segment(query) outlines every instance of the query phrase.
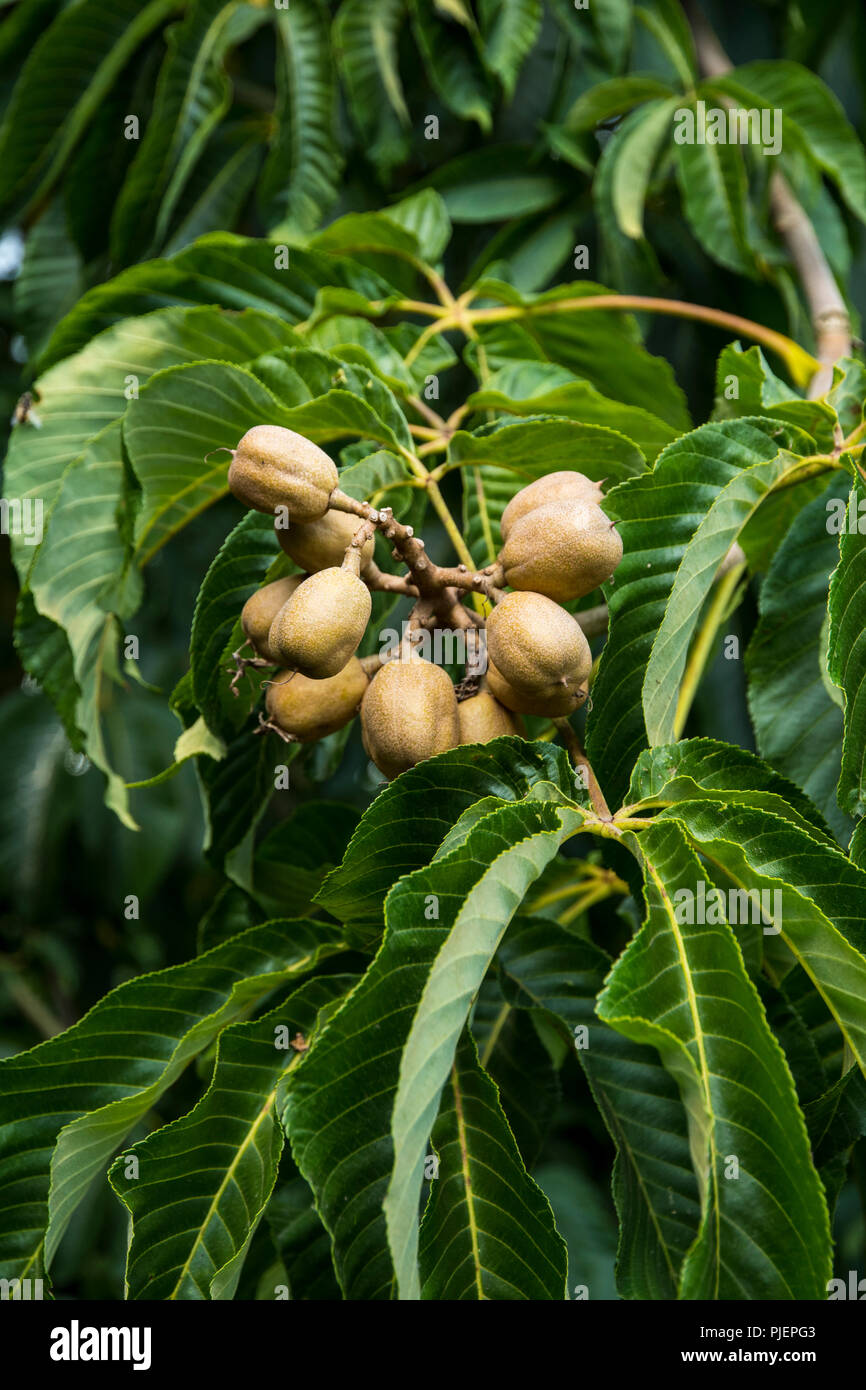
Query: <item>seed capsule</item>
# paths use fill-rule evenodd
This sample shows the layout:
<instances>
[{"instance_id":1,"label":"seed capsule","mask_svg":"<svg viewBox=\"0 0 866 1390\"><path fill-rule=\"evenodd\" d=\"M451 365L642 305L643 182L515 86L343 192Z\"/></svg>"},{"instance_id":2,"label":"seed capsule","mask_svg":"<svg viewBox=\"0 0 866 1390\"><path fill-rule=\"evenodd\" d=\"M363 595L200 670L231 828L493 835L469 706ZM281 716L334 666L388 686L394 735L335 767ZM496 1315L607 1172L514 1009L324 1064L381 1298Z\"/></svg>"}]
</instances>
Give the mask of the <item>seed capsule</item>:
<instances>
[{"instance_id":1,"label":"seed capsule","mask_svg":"<svg viewBox=\"0 0 866 1390\"><path fill-rule=\"evenodd\" d=\"M362 639L371 613L371 596L364 582L347 568L329 568L306 578L275 617L270 629L268 641L281 666L315 679L322 679L336 675L354 654Z\"/></svg>"},{"instance_id":2,"label":"seed capsule","mask_svg":"<svg viewBox=\"0 0 866 1390\"><path fill-rule=\"evenodd\" d=\"M311 679L298 672L282 671L267 688L266 706L269 717L282 729L302 742L315 741L344 727L357 713L368 684L368 679L358 659L353 656L335 676L318 680Z\"/></svg>"},{"instance_id":3,"label":"seed capsule","mask_svg":"<svg viewBox=\"0 0 866 1390\"><path fill-rule=\"evenodd\" d=\"M274 513L278 506L286 506L291 519L299 522L313 521L323 516L328 508L329 499L338 484L338 471L333 461L323 450L300 434L280 426L260 425L248 430L237 445L228 474L229 489L246 506L267 513Z\"/></svg>"}]
</instances>

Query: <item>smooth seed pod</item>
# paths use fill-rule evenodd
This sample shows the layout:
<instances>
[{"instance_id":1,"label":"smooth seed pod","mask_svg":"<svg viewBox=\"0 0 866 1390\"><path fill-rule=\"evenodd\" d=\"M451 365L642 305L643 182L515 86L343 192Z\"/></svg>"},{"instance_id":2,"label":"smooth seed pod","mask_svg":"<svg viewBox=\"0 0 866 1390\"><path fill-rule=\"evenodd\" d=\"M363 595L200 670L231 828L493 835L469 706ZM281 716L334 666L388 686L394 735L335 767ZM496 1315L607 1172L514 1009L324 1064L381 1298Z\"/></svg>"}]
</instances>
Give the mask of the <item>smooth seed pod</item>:
<instances>
[{"instance_id":1,"label":"smooth seed pod","mask_svg":"<svg viewBox=\"0 0 866 1390\"><path fill-rule=\"evenodd\" d=\"M526 736L521 719L507 709L488 691L482 689L477 694L459 702L458 709L461 744L486 743L497 737L512 735Z\"/></svg>"},{"instance_id":2,"label":"smooth seed pod","mask_svg":"<svg viewBox=\"0 0 866 1390\"><path fill-rule=\"evenodd\" d=\"M513 497L504 510L500 525L502 540L506 541L514 523L536 508L551 502L569 500L594 504L601 502L603 495L600 485L577 471L565 470L555 472L542 477L522 489Z\"/></svg>"},{"instance_id":3,"label":"smooth seed pod","mask_svg":"<svg viewBox=\"0 0 866 1390\"><path fill-rule=\"evenodd\" d=\"M269 645L278 658L281 666L315 679L322 679L336 675L353 656L363 637L371 612L372 603L369 591L361 579L347 567L325 569L305 579L276 616L269 632Z\"/></svg>"},{"instance_id":4,"label":"smooth seed pod","mask_svg":"<svg viewBox=\"0 0 866 1390\"><path fill-rule=\"evenodd\" d=\"M338 471L333 461L323 450L300 434L280 426L260 425L248 430L237 446L228 473L229 488L238 500L256 510L273 514L278 506L286 507L292 520L300 522L314 521L326 513L331 495L337 487Z\"/></svg>"},{"instance_id":5,"label":"smooth seed pod","mask_svg":"<svg viewBox=\"0 0 866 1390\"><path fill-rule=\"evenodd\" d=\"M584 699L580 689L588 679L592 665L592 655L587 641L577 621L554 601L538 593L516 592L507 595L493 610L486 622L488 660L508 684L519 692L544 699L567 695L572 699L571 709ZM488 670L488 680L494 695L511 708L499 694Z\"/></svg>"},{"instance_id":6,"label":"smooth seed pod","mask_svg":"<svg viewBox=\"0 0 866 1390\"><path fill-rule=\"evenodd\" d=\"M259 656L277 665L278 657L270 650L269 633L274 619L304 580L304 575L294 575L270 583L257 590L247 601L241 612L241 624L245 635Z\"/></svg>"},{"instance_id":7,"label":"smooth seed pod","mask_svg":"<svg viewBox=\"0 0 866 1390\"><path fill-rule=\"evenodd\" d=\"M362 521L358 517L342 511L329 510L320 519L287 527L276 526L276 534L283 551L303 569L311 574L327 568L341 565L347 548L362 525ZM360 551L363 563L373 558L375 539L371 536Z\"/></svg>"},{"instance_id":8,"label":"smooth seed pod","mask_svg":"<svg viewBox=\"0 0 866 1390\"><path fill-rule=\"evenodd\" d=\"M518 690L507 682L492 662L488 661L487 680L491 690L499 703L516 714L541 716L549 718L569 717L587 698L588 690L586 683L576 687L557 685L551 686L533 694Z\"/></svg>"},{"instance_id":9,"label":"smooth seed pod","mask_svg":"<svg viewBox=\"0 0 866 1390\"><path fill-rule=\"evenodd\" d=\"M320 739L344 727L357 713L368 684L368 678L359 660L353 656L335 676L319 680L310 679L299 672L282 671L267 687L266 708L270 719L285 732L306 743Z\"/></svg>"},{"instance_id":10,"label":"smooth seed pod","mask_svg":"<svg viewBox=\"0 0 866 1390\"><path fill-rule=\"evenodd\" d=\"M498 558L505 584L517 590L537 592L560 603L586 596L611 577L622 558L623 549L621 537L603 511L594 504L567 500L540 505L514 523Z\"/></svg>"},{"instance_id":11,"label":"smooth seed pod","mask_svg":"<svg viewBox=\"0 0 866 1390\"><path fill-rule=\"evenodd\" d=\"M422 760L457 746L460 741L460 727L456 694L448 673L413 653L386 663L371 681L361 706L362 737L365 749L377 768L389 778L393 778Z\"/></svg>"}]
</instances>

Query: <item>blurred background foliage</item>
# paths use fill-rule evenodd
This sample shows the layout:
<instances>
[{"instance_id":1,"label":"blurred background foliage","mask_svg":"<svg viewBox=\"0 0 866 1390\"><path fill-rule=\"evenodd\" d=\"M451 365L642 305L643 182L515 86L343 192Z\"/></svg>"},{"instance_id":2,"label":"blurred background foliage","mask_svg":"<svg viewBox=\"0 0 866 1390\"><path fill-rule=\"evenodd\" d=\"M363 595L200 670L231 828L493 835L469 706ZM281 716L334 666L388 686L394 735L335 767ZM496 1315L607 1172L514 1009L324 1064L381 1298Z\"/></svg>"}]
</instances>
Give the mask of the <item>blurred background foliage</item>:
<instances>
[{"instance_id":1,"label":"blurred background foliage","mask_svg":"<svg viewBox=\"0 0 866 1390\"><path fill-rule=\"evenodd\" d=\"M589 278L621 289L721 306L810 342L810 327L790 267L766 216L766 163L748 161L737 258L721 247L695 208L685 208L673 152L634 151L619 173L620 189L645 181L642 239L624 236L610 176L633 117L614 95L638 74L662 91L689 91L694 70L686 18L677 0L593 0L583 11L568 0L291 0L290 6L184 0L21 0L0 5L0 416L10 423L17 399L32 384L51 331L85 291L138 260L173 253L210 229L299 241L341 214L380 207L427 186L442 193L455 229L443 269L455 291L488 271L528 292L574 277L574 248L587 245ZM191 766L156 788L131 793L138 834L125 830L104 806L102 777L73 753L50 702L22 672L10 640L17 587L4 536L0 573L0 618L4 632L0 723L5 777L0 810L0 1054L17 1052L74 1021L112 986L137 973L175 962L264 913L207 862L196 775ZM735 65L770 58L800 63L824 80L861 137L866 133L866 12L858 0L710 1L703 8ZM614 1297L615 1222L607 1183L612 1149L572 1057L561 1072L555 1122L536 1175L552 1199L573 1256L570 1283L591 1283L594 1296ZM240 512L230 498L212 508L161 552L148 571L148 602L136 620L143 681L167 694L186 670L191 614L201 576ZM338 858L353 821L350 811L329 817L330 841L306 809L324 798L361 809L374 789L358 746L339 768L304 771L281 796L279 815L296 815L294 874L315 879L317 858ZM105 1187L84 1203L55 1273L58 1293L104 1297L122 1281L125 1215ZM844 170L834 197L793 153L786 171L805 200L853 313L866 283L864 228L849 212ZM715 361L727 335L691 322L658 318L644 323L649 349L670 359L698 422L712 406ZM170 763L177 721L143 682L109 732L129 780L149 778ZM703 687L687 729L754 747L742 685L742 664L719 660ZM840 1270L863 1264L863 1209L852 1186L838 1206ZM160 1122L189 1108L199 1083L193 1074L179 1086ZM751 593L730 624L745 645L758 616ZM472 379L458 367L447 388L456 401ZM428 538L436 559L449 554L445 537ZM241 1293L253 1294L254 1251Z\"/></svg>"}]
</instances>

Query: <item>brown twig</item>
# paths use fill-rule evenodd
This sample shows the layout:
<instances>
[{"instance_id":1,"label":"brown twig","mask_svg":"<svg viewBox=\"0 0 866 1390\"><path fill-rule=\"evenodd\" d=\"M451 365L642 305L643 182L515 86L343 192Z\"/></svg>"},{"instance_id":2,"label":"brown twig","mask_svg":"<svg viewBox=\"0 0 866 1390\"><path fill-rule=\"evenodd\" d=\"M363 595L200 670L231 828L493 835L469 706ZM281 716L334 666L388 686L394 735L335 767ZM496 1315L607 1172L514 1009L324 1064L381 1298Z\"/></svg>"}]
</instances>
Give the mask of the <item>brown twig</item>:
<instances>
[{"instance_id":1,"label":"brown twig","mask_svg":"<svg viewBox=\"0 0 866 1390\"><path fill-rule=\"evenodd\" d=\"M835 361L853 351L850 316L811 220L795 196L783 174L777 170L770 178L770 206L774 225L784 241L797 272L808 304L816 343L816 354L822 365L809 384L808 396L813 399L823 395L831 386ZM693 0L686 0L685 8L691 25L701 72L708 77L724 76L732 71L732 63L698 4Z\"/></svg>"},{"instance_id":2,"label":"brown twig","mask_svg":"<svg viewBox=\"0 0 866 1390\"><path fill-rule=\"evenodd\" d=\"M612 814L579 738L566 716L552 720L562 737L574 765L585 772L590 800L594 809L600 820L609 823L613 822Z\"/></svg>"}]
</instances>

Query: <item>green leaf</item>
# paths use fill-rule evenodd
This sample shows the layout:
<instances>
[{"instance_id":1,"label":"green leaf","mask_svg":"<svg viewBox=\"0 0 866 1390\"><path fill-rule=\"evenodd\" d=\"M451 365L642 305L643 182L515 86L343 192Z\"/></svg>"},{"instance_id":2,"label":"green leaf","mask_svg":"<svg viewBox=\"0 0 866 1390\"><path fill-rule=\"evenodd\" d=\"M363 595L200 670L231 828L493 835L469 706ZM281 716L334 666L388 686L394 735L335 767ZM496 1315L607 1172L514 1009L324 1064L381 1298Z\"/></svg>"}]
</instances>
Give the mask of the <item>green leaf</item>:
<instances>
[{"instance_id":1,"label":"green leaf","mask_svg":"<svg viewBox=\"0 0 866 1390\"><path fill-rule=\"evenodd\" d=\"M541 25L543 9L541 0L480 0L479 14L483 46L482 54L486 67L499 78L507 98L512 96L524 61L536 42Z\"/></svg>"},{"instance_id":2,"label":"green leaf","mask_svg":"<svg viewBox=\"0 0 866 1390\"><path fill-rule=\"evenodd\" d=\"M120 510L127 493L119 422L114 422L93 440L65 474L46 536L36 556L30 578L30 591L39 613L65 632L70 649L75 696L74 719L89 758L107 777L106 802L129 828L138 828L130 812L122 777L114 770L111 755L105 741L103 723L112 703L111 685L120 683L119 639L122 635L118 620L135 610L140 594L139 576L126 573L128 542L121 528Z\"/></svg>"},{"instance_id":3,"label":"green leaf","mask_svg":"<svg viewBox=\"0 0 866 1390\"><path fill-rule=\"evenodd\" d=\"M795 426L812 436L821 451L830 452L834 446L834 429L837 419L836 411L828 400L804 400L772 372L759 345L744 350L738 342L725 347L719 356L716 373L716 396L714 419L726 419L757 415L782 420Z\"/></svg>"},{"instance_id":4,"label":"green leaf","mask_svg":"<svg viewBox=\"0 0 866 1390\"><path fill-rule=\"evenodd\" d=\"M353 977L329 975L306 982L278 1007L254 1022L233 1024L219 1035L212 1079L204 1096L187 1115L154 1131L115 1160L108 1176L113 1189L132 1215L126 1273L128 1299L200 1300L232 1298L247 1250L273 1190L283 1141L275 1110L278 1088L303 1054L291 1048L291 1041L300 1031L309 1044L320 1008L341 997Z\"/></svg>"},{"instance_id":5,"label":"green leaf","mask_svg":"<svg viewBox=\"0 0 866 1390\"><path fill-rule=\"evenodd\" d=\"M459 156L437 169L428 182L441 195L452 222L473 224L507 220L556 207L567 191L567 185L562 175L551 162L541 166L526 145L502 144Z\"/></svg>"},{"instance_id":6,"label":"green leaf","mask_svg":"<svg viewBox=\"0 0 866 1390\"><path fill-rule=\"evenodd\" d=\"M276 922L253 928L196 960L126 982L107 994L78 1024L28 1052L0 1061L0 1122L5 1139L0 1170L5 1197L0 1204L0 1227L5 1253L2 1268L7 1277L25 1277L29 1270L44 1268L48 1268L68 1222L88 1186L126 1136L196 1055L206 1049L226 1024L235 1021L274 988L314 968L318 961L340 949L336 935L322 923ZM130 1018L135 1019L135 1047L129 1051Z\"/></svg>"},{"instance_id":7,"label":"green leaf","mask_svg":"<svg viewBox=\"0 0 866 1390\"><path fill-rule=\"evenodd\" d=\"M674 111L682 99L678 96L647 102L623 121L606 148L605 157L613 162L610 185L613 210L620 228L625 235L633 239L643 238L643 208L655 161L670 126Z\"/></svg>"},{"instance_id":8,"label":"green leaf","mask_svg":"<svg viewBox=\"0 0 866 1390\"><path fill-rule=\"evenodd\" d=\"M279 222L281 235L284 228L309 231L317 227L336 199L344 161L335 128L336 93L329 41L329 18L322 0L292 0L291 6L276 9L278 102L276 131L261 179L260 195L269 225Z\"/></svg>"},{"instance_id":9,"label":"green leaf","mask_svg":"<svg viewBox=\"0 0 866 1390\"><path fill-rule=\"evenodd\" d=\"M834 481L824 494L802 510L778 549L759 593L759 620L746 653L749 709L760 755L804 789L826 817L840 841L847 843L852 829L848 815L840 813L836 798L840 777L843 716L821 679L820 650L827 611L829 577L839 557L837 536L828 532L828 503L848 497L849 481L846 474L843 481Z\"/></svg>"},{"instance_id":10,"label":"green leaf","mask_svg":"<svg viewBox=\"0 0 866 1390\"><path fill-rule=\"evenodd\" d=\"M81 259L69 234L63 203L58 198L49 205L27 237L21 267L14 285L13 296L15 318L21 328L30 356L34 357L42 348L47 337L61 318L75 303L82 291L82 270Z\"/></svg>"},{"instance_id":11,"label":"green leaf","mask_svg":"<svg viewBox=\"0 0 866 1390\"><path fill-rule=\"evenodd\" d=\"M408 129L410 121L398 65L398 36L405 14L404 0L343 0L334 23L333 38L336 59L345 85L351 113L372 163L386 174L407 158L410 144Z\"/></svg>"},{"instance_id":12,"label":"green leaf","mask_svg":"<svg viewBox=\"0 0 866 1390\"><path fill-rule=\"evenodd\" d=\"M464 811L486 796L515 801L522 799L536 782L550 781L564 789L574 786L565 752L542 742L533 744L511 739L471 749L457 749L417 765L384 788L366 811L339 868L328 877L315 902L341 921L375 927L381 925L385 897L396 880L429 862L443 838Z\"/></svg>"},{"instance_id":13,"label":"green leaf","mask_svg":"<svg viewBox=\"0 0 866 1390\"><path fill-rule=\"evenodd\" d=\"M476 122L483 133L489 133L492 123L488 86L478 58L472 37L463 29L439 17L424 0L410 0L410 11L416 39L430 83L448 109L462 119Z\"/></svg>"},{"instance_id":14,"label":"green leaf","mask_svg":"<svg viewBox=\"0 0 866 1390\"><path fill-rule=\"evenodd\" d=\"M698 801L681 803L663 813L664 819L679 819L703 857L719 866L737 890L759 895L769 934L780 941L804 969L841 1030L858 1065L866 1073L866 876L836 848L819 842L776 814L743 806L710 805Z\"/></svg>"},{"instance_id":15,"label":"green leaf","mask_svg":"<svg viewBox=\"0 0 866 1390\"><path fill-rule=\"evenodd\" d=\"M525 311L517 322L493 323L478 322L476 327L493 371L515 359L549 361L565 367L613 400L652 412L681 434L691 427L684 397L667 362L648 353L642 345L636 323L629 314L581 308L580 300L609 293L601 286L583 281L558 286L542 295L522 298Z\"/></svg>"},{"instance_id":16,"label":"green leaf","mask_svg":"<svg viewBox=\"0 0 866 1390\"><path fill-rule=\"evenodd\" d=\"M702 1218L700 1234L685 1260L680 1279L681 1299L823 1299L831 1264L830 1226L823 1190L811 1160L806 1130L784 1055L769 1028L758 996L744 969L741 953L727 923L690 925L680 922L674 905L681 890L693 895L704 873L676 826L657 824L639 835L639 849L646 870L647 921L616 965L598 1002L598 1015L634 1041L655 1046L679 1086L688 1116L693 1161L701 1194ZM735 1159L737 1178L730 1178Z\"/></svg>"},{"instance_id":17,"label":"green leaf","mask_svg":"<svg viewBox=\"0 0 866 1390\"><path fill-rule=\"evenodd\" d=\"M265 1218L286 1271L293 1301L339 1301L341 1296L334 1272L330 1249L330 1241L316 1210L313 1195L309 1186L292 1166L293 1175L286 1179L280 1179L266 1210ZM283 1163L285 1167L287 1156L284 1152Z\"/></svg>"},{"instance_id":18,"label":"green leaf","mask_svg":"<svg viewBox=\"0 0 866 1390\"><path fill-rule=\"evenodd\" d=\"M312 314L321 289L348 290L368 301L383 301L383 313L393 289L382 279L356 262L293 247L285 264L285 250L267 241L239 237L224 233L212 233L168 260L156 260L126 269L110 281L88 291L58 328L48 346L42 365L47 366L87 345L96 334L120 319L164 308L165 304L219 306L231 310L256 309L283 321L282 326L307 320ZM214 355L202 350L200 358Z\"/></svg>"},{"instance_id":19,"label":"green leaf","mask_svg":"<svg viewBox=\"0 0 866 1390\"><path fill-rule=\"evenodd\" d=\"M595 84L575 101L565 117L562 128L568 134L578 134L592 129L615 116L623 115L635 106L655 98L663 98L672 94L672 86L653 75L633 73Z\"/></svg>"},{"instance_id":20,"label":"green leaf","mask_svg":"<svg viewBox=\"0 0 866 1390\"><path fill-rule=\"evenodd\" d=\"M694 102L679 109L695 108L696 143L680 143L675 135L674 144L677 174L686 217L696 237L709 256L725 268L738 274L755 277L756 273L754 259L748 246L747 229L748 183L743 155L738 145L704 143L699 113Z\"/></svg>"},{"instance_id":21,"label":"green leaf","mask_svg":"<svg viewBox=\"0 0 866 1390\"><path fill-rule=\"evenodd\" d=\"M642 746L672 742L679 684L686 662L689 641L721 561L741 529L774 484L783 477L795 459L789 450L792 444L807 454L811 443L783 424L756 419L704 425L663 451L652 473L627 481L607 495L605 509L617 521L626 552L614 578L605 588L610 608L610 631L593 691L593 707L588 724L589 756L609 800L624 793L628 772Z\"/></svg>"},{"instance_id":22,"label":"green leaf","mask_svg":"<svg viewBox=\"0 0 866 1390\"><path fill-rule=\"evenodd\" d=\"M221 228L231 228L237 223L260 173L262 154L258 141L246 131L220 129L211 139L189 178L179 199L169 234L163 248L165 255L170 256L189 246L198 238Z\"/></svg>"},{"instance_id":23,"label":"green leaf","mask_svg":"<svg viewBox=\"0 0 866 1390\"><path fill-rule=\"evenodd\" d=\"M36 203L49 190L94 114L135 51L175 9L174 0L151 0L143 6L139 0L114 0L109 8L102 0L82 0L62 11L39 37L22 69L0 131L0 212L7 217Z\"/></svg>"},{"instance_id":24,"label":"green leaf","mask_svg":"<svg viewBox=\"0 0 866 1390\"><path fill-rule=\"evenodd\" d=\"M681 801L718 799L727 806L740 801L767 810L789 820L814 838L836 847L824 820L810 799L799 787L748 751L713 739L699 738L645 750L640 755L633 770L627 797L629 806L667 806Z\"/></svg>"},{"instance_id":25,"label":"green leaf","mask_svg":"<svg viewBox=\"0 0 866 1390\"><path fill-rule=\"evenodd\" d=\"M590 17L601 48L609 65L618 73L625 65L631 43L634 5L628 0L596 0L590 8Z\"/></svg>"},{"instance_id":26,"label":"green leaf","mask_svg":"<svg viewBox=\"0 0 866 1390\"><path fill-rule=\"evenodd\" d=\"M302 916L311 910L315 896L328 872L340 862L360 819L360 814L355 808L336 801L316 800L297 805L287 817L273 825L256 848L253 864L252 892L269 915L275 912Z\"/></svg>"},{"instance_id":27,"label":"green leaf","mask_svg":"<svg viewBox=\"0 0 866 1390\"><path fill-rule=\"evenodd\" d=\"M698 1186L692 1166L686 1116L674 1078L664 1069L654 1048L632 1042L598 1017L594 1004L610 966L609 958L592 943L581 939L557 923L541 918L516 918L497 953L503 992L517 1009L545 1009L563 1022L570 1034L593 1095L616 1148L612 1189L621 1228L617 1264L617 1285L623 1298L674 1299L681 1265L697 1234L700 1222Z\"/></svg>"},{"instance_id":28,"label":"green leaf","mask_svg":"<svg viewBox=\"0 0 866 1390\"><path fill-rule=\"evenodd\" d=\"M528 817L529 802L495 811L470 830L465 842L394 888L386 901L386 924L409 932L433 897L450 930L431 964L403 1049L391 1125L394 1148L393 1167L384 1206L400 1298L420 1297L417 1267L417 1217L427 1140L470 1007L509 923L531 885L557 853L564 838L579 828L582 818L577 808L549 808L539 803ZM390 938L386 932L385 948L377 963L384 962ZM540 1275L538 1257L532 1273Z\"/></svg>"},{"instance_id":29,"label":"green leaf","mask_svg":"<svg viewBox=\"0 0 866 1390\"><path fill-rule=\"evenodd\" d=\"M286 424L285 412L250 370L217 362L212 362L173 367L156 375L129 405L124 421L124 443L143 494L135 525L135 548L142 565L181 528L227 491L228 458L224 452L209 460L207 456L221 447L232 449L248 429L261 422Z\"/></svg>"},{"instance_id":30,"label":"green leaf","mask_svg":"<svg viewBox=\"0 0 866 1390\"><path fill-rule=\"evenodd\" d=\"M208 0L194 0L183 20L168 31L168 52L160 70L153 105L141 142L114 208L111 232L112 259L117 266L141 259L165 242L179 197L210 136L230 106L231 91L224 67L227 52L243 40L266 18L262 9L238 0L223 0L214 7Z\"/></svg>"},{"instance_id":31,"label":"green leaf","mask_svg":"<svg viewBox=\"0 0 866 1390\"><path fill-rule=\"evenodd\" d=\"M861 530L866 509L866 490L859 479L851 492L845 517L845 528L841 535L839 564L830 581L828 669L833 680L844 693L845 701L841 775L838 786L838 803L843 811L859 820L866 812L866 636L864 620L866 609L866 548Z\"/></svg>"},{"instance_id":32,"label":"green leaf","mask_svg":"<svg viewBox=\"0 0 866 1390\"><path fill-rule=\"evenodd\" d=\"M565 1295L565 1250L554 1224L548 1200L526 1173L498 1098L497 1087L479 1064L473 1042L464 1035L446 1083L442 1103L430 1139L439 1160L438 1172L432 1183L420 1233L421 1298L439 1300L485 1299L562 1299Z\"/></svg>"},{"instance_id":33,"label":"green leaf","mask_svg":"<svg viewBox=\"0 0 866 1390\"><path fill-rule=\"evenodd\" d=\"M53 366L36 381L38 428L29 423L13 430L4 473L8 496L41 498L47 515L65 486L65 470L81 456L87 444L124 413L131 396L156 372L167 366L217 355L225 362L243 362L270 346L277 347L291 340L291 331L272 316L257 312L226 314L214 309L162 309L136 320L123 322L102 332L72 357ZM23 578L33 559L33 547L16 544L16 560ZM70 477L69 503L74 504L77 479ZM115 508L122 499L119 491L107 503ZM106 569L106 584L114 571Z\"/></svg>"},{"instance_id":34,"label":"green leaf","mask_svg":"<svg viewBox=\"0 0 866 1390\"><path fill-rule=\"evenodd\" d=\"M244 603L262 584L279 551L272 518L262 513L248 512L228 536L209 567L197 597L190 637L190 663L193 697L209 728L219 735L236 732L250 712L250 702L243 691L237 698L229 694L230 678L226 668L232 636L235 632ZM257 695L257 688L254 682L250 688Z\"/></svg>"},{"instance_id":35,"label":"green leaf","mask_svg":"<svg viewBox=\"0 0 866 1390\"><path fill-rule=\"evenodd\" d=\"M796 142L797 148L833 179L846 203L861 221L866 221L866 154L838 99L818 76L796 63L777 59L750 63L735 69L730 75L714 78L705 85L710 93L723 93L748 109L757 106L784 111L784 139Z\"/></svg>"},{"instance_id":36,"label":"green leaf","mask_svg":"<svg viewBox=\"0 0 866 1390\"><path fill-rule=\"evenodd\" d=\"M294 1159L315 1191L320 1212L334 1242L335 1266L345 1295L376 1299L390 1294L393 1279L391 1245L401 1296L419 1296L415 1256L420 1189L427 1142L475 989L522 894L557 851L563 836L582 822L579 810L540 799L556 789L538 788L538 798L498 807L479 821L443 857L401 881L386 903L387 932L381 951L359 987L323 1030L312 1054L287 1087L286 1127L291 1136ZM523 1292L545 1274L541 1254L531 1269L521 1268L505 1250L500 1252L504 1275ZM452 752L427 763L428 776L454 777L462 767ZM412 1104L409 1081L424 1054L432 1066L420 1075L416 1123L403 1108ZM464 977L452 973L451 962L458 940L463 940L471 962ZM436 991L442 990L445 1010L441 1025L428 1013ZM368 811L350 847L350 857L370 816ZM392 784L388 791L410 784L410 772ZM411 839L414 827L402 821L403 841ZM389 1190L387 1230L382 1204ZM388 793L383 793L372 810L380 809Z\"/></svg>"},{"instance_id":37,"label":"green leaf","mask_svg":"<svg viewBox=\"0 0 866 1390\"><path fill-rule=\"evenodd\" d=\"M677 431L647 410L613 401L565 368L551 363L535 361L516 361L491 374L480 390L469 396L467 403L471 410L486 410L517 415L552 414L577 420L584 424L605 426L630 439L651 463L662 449L676 438Z\"/></svg>"},{"instance_id":38,"label":"green leaf","mask_svg":"<svg viewBox=\"0 0 866 1390\"><path fill-rule=\"evenodd\" d=\"M500 522L504 508L519 489L539 477L556 470L575 469L598 481L616 482L644 471L644 459L635 445L609 428L560 419L532 417L519 422L498 422L472 432L456 431L449 443L447 459L448 467L482 469L464 489L464 531L470 550L486 564L493 561L501 543Z\"/></svg>"}]
</instances>

